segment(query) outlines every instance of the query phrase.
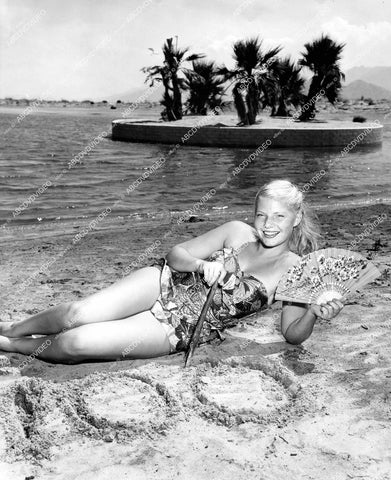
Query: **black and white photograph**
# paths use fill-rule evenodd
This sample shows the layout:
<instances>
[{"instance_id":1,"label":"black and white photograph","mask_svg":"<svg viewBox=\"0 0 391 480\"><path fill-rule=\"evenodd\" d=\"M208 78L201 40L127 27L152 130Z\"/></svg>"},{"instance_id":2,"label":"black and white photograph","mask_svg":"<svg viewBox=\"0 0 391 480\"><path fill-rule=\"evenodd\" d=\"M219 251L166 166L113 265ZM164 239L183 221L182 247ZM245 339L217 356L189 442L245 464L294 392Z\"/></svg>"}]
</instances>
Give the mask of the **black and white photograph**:
<instances>
[{"instance_id":1,"label":"black and white photograph","mask_svg":"<svg viewBox=\"0 0 391 480\"><path fill-rule=\"evenodd\" d=\"M381 0L0 0L0 480L391 480L391 3Z\"/></svg>"}]
</instances>

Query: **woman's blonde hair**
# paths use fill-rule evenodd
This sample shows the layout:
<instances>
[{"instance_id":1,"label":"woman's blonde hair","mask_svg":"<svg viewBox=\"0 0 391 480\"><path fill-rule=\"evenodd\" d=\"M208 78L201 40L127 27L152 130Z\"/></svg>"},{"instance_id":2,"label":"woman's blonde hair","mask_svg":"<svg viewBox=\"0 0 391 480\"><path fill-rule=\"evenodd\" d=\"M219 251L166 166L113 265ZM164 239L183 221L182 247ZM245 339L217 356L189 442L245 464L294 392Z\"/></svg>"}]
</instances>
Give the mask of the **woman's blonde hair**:
<instances>
[{"instance_id":1,"label":"woman's blonde hair","mask_svg":"<svg viewBox=\"0 0 391 480\"><path fill-rule=\"evenodd\" d=\"M315 215L313 214L304 200L304 193L294 184L287 180L274 180L262 186L257 193L255 200L255 210L257 207L258 201L260 197L265 197L285 202L290 207L298 213L301 212L301 221L294 229L290 239L289 248L294 252L301 256L318 248L319 230Z\"/></svg>"}]
</instances>

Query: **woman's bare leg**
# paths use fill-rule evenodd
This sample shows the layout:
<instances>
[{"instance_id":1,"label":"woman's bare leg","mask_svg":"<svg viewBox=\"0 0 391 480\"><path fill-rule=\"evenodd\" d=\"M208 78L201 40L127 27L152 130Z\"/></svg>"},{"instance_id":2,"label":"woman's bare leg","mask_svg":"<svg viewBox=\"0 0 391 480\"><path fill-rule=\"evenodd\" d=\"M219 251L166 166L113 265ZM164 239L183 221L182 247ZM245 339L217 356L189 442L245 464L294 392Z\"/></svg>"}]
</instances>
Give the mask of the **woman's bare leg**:
<instances>
[{"instance_id":1,"label":"woman's bare leg","mask_svg":"<svg viewBox=\"0 0 391 480\"><path fill-rule=\"evenodd\" d=\"M160 322L154 317L149 310L124 319L100 323L93 323L77 327L58 334L39 338L11 338L0 335L0 350L20 353L59 363L75 363L87 360L111 360L129 358L149 358L170 354L170 345L166 331Z\"/></svg>"},{"instance_id":2,"label":"woman's bare leg","mask_svg":"<svg viewBox=\"0 0 391 480\"><path fill-rule=\"evenodd\" d=\"M146 267L135 271L106 288L83 299L73 302L64 303L46 310L19 322L0 322L0 335L11 337L20 337L35 334L54 334L72 328L91 323L110 321L125 318L143 311L150 309L160 294L160 270L155 267Z\"/></svg>"}]
</instances>

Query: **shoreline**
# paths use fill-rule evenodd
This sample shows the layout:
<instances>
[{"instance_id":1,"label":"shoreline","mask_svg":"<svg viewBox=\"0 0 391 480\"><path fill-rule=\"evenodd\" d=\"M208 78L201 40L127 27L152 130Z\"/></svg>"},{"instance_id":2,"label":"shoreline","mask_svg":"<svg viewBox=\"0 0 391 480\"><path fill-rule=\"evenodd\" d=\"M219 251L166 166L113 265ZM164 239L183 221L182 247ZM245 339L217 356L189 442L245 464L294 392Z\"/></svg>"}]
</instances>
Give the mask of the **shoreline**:
<instances>
[{"instance_id":1,"label":"shoreline","mask_svg":"<svg viewBox=\"0 0 391 480\"><path fill-rule=\"evenodd\" d=\"M10 222L11 227L5 227L4 231L8 229L9 237L3 236L0 240L0 245L5 245L10 242L22 242L39 236L40 239L46 239L62 237L73 237L82 228L82 224L96 216L86 217L56 221L48 220L41 222L27 220L22 222ZM185 211L173 211L168 213L144 214L133 214L127 217L118 215L114 218L105 219L105 225L91 230L92 234L105 232L114 229L118 232L124 232L129 228L141 228L147 224L152 227L162 224L169 229L182 217ZM391 197L381 197L370 200L359 200L333 203L309 204L311 209L316 215L325 212L333 212L351 210L371 208L391 205ZM253 209L233 210L219 208L205 211L199 210L190 216L184 223L201 222L208 221L221 222L244 218L250 222L253 214ZM19 238L14 238L15 234L26 236Z\"/></svg>"},{"instance_id":2,"label":"shoreline","mask_svg":"<svg viewBox=\"0 0 391 480\"><path fill-rule=\"evenodd\" d=\"M145 115L152 116L150 120L168 124L175 124L178 122L163 122L160 116L162 106L157 102L150 103L132 102L123 102L117 105L112 109L110 103L104 104L97 102L93 105L82 104L82 102L76 102L64 105L60 102L52 104L48 103L42 103L35 105L32 99L30 103L10 104L2 103L0 98L0 113L8 114L25 112L29 115L34 113L73 114L71 113L102 114L107 113L114 118L119 116L123 119L129 116L125 113L131 108L132 118L145 121ZM333 106L327 103L322 103L317 104L317 114L314 122L302 122L311 124L322 123L332 120L334 115L343 115L349 118L349 116L365 115L374 116L381 115L385 118L389 116L391 108L391 100L370 105L365 102L358 100L353 100L348 105L340 104ZM223 109L223 115L232 118L235 124L239 121L234 106L230 105ZM270 116L270 110L264 108L257 117L258 122L266 122L275 118ZM211 114L207 115L183 115L184 120L194 117L202 121L206 118L211 118Z\"/></svg>"}]
</instances>

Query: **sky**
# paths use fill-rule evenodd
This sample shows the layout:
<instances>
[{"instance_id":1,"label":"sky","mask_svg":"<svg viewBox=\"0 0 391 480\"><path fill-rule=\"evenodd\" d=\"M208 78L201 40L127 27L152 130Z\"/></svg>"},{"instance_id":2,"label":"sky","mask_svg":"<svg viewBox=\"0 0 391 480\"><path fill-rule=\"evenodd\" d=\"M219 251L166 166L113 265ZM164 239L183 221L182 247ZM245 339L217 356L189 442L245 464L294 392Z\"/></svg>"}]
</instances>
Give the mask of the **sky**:
<instances>
[{"instance_id":1,"label":"sky","mask_svg":"<svg viewBox=\"0 0 391 480\"><path fill-rule=\"evenodd\" d=\"M391 43L391 0L141 0L0 0L0 97L97 100L134 89L147 88L144 82L145 76L139 69L162 62L161 48L166 38L173 37L180 47L190 47L190 53L205 53L209 59L233 68L232 46L235 41L256 36L263 40L264 49L282 45L281 55L290 55L297 61L305 44L319 37L322 32L328 34L336 41L346 43L341 64L343 72L354 66L391 66L389 47Z\"/></svg>"}]
</instances>

